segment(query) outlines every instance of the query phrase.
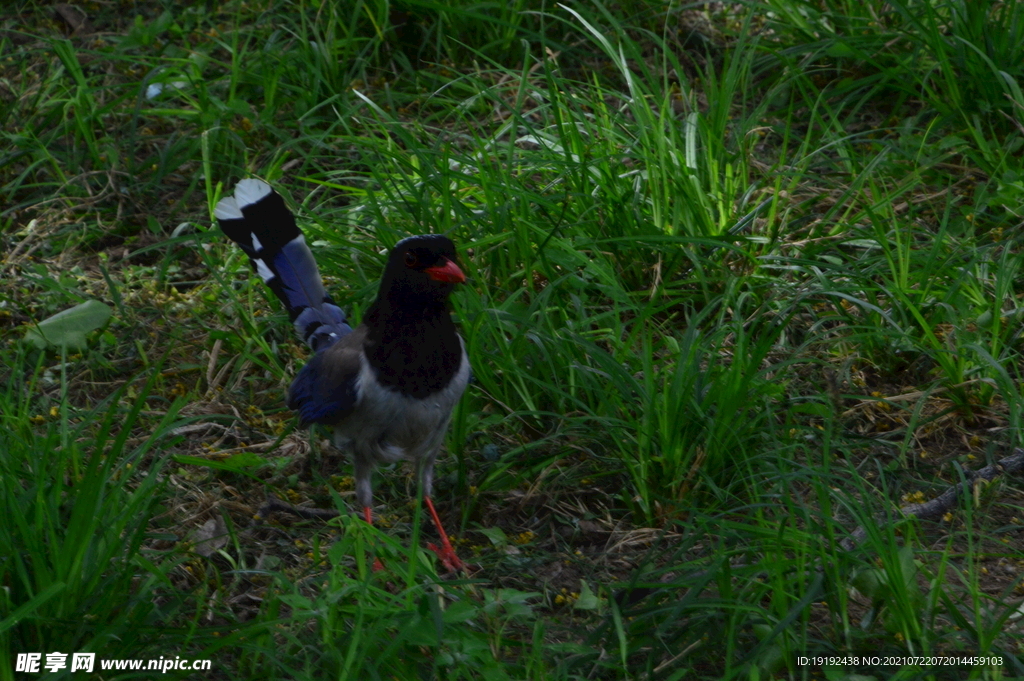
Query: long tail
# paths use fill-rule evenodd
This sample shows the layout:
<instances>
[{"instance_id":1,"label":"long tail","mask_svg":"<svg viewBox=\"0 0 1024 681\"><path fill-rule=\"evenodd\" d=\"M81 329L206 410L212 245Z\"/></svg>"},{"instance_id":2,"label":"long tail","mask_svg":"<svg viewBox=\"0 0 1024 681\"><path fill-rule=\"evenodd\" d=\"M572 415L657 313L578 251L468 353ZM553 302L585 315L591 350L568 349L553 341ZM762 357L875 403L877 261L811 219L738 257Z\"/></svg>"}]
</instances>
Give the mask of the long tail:
<instances>
[{"instance_id":1,"label":"long tail","mask_svg":"<svg viewBox=\"0 0 1024 681\"><path fill-rule=\"evenodd\" d=\"M281 196L266 183L256 179L244 179L235 186L234 196L222 199L215 208L215 215L223 231L249 256L253 268L284 304L299 336L315 351L321 351L352 331L343 312L326 293L314 257Z\"/></svg>"}]
</instances>

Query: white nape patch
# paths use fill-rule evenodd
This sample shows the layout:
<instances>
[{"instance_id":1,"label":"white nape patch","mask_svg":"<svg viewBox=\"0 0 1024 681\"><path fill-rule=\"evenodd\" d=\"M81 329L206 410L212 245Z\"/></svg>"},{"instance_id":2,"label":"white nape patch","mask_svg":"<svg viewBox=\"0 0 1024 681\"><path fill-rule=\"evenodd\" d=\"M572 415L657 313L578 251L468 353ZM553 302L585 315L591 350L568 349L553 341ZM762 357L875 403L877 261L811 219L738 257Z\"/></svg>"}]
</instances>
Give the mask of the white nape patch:
<instances>
[{"instance_id":1,"label":"white nape patch","mask_svg":"<svg viewBox=\"0 0 1024 681\"><path fill-rule=\"evenodd\" d=\"M220 220L230 220L244 218L234 197L226 197L219 201L215 208L215 217Z\"/></svg>"},{"instance_id":2,"label":"white nape patch","mask_svg":"<svg viewBox=\"0 0 1024 681\"><path fill-rule=\"evenodd\" d=\"M235 188L234 193L235 198L241 209L256 203L268 195L272 193L272 188L265 182L258 179L250 178L239 181Z\"/></svg>"},{"instance_id":3,"label":"white nape patch","mask_svg":"<svg viewBox=\"0 0 1024 681\"><path fill-rule=\"evenodd\" d=\"M255 233L251 233L251 238L254 252L258 252L262 250L262 245Z\"/></svg>"},{"instance_id":4,"label":"white nape patch","mask_svg":"<svg viewBox=\"0 0 1024 681\"><path fill-rule=\"evenodd\" d=\"M265 283L267 283L276 276L269 268L263 260L258 258L254 258L253 261L255 264L258 273Z\"/></svg>"}]
</instances>

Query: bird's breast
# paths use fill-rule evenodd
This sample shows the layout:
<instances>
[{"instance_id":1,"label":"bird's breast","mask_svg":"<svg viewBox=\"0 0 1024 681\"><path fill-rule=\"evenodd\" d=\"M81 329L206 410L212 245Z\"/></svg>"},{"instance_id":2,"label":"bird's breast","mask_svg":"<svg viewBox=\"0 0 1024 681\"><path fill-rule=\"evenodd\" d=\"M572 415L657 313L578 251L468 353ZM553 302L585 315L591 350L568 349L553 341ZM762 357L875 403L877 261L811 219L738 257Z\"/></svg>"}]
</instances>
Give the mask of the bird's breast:
<instances>
[{"instance_id":1,"label":"bird's breast","mask_svg":"<svg viewBox=\"0 0 1024 681\"><path fill-rule=\"evenodd\" d=\"M355 409L345 420L335 426L336 439L348 440L358 456L368 456L380 464L392 463L401 459L414 460L434 455L442 443L454 407L468 385L471 369L460 337L461 359L457 371L442 388L423 397L412 397L380 382L374 369L366 359L362 358L356 387L358 399Z\"/></svg>"}]
</instances>

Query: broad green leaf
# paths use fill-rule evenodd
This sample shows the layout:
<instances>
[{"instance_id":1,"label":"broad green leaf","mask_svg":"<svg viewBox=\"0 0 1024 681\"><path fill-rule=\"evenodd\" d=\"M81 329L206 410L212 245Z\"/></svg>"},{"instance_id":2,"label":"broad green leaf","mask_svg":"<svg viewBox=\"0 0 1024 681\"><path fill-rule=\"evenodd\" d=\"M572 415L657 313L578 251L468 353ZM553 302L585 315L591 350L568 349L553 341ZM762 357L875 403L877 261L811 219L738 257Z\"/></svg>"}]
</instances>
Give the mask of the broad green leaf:
<instances>
[{"instance_id":1,"label":"broad green leaf","mask_svg":"<svg viewBox=\"0 0 1024 681\"><path fill-rule=\"evenodd\" d=\"M581 580L581 586L578 598L573 605L574 608L580 610L593 610L599 608L601 604L601 600L591 589L586 580Z\"/></svg>"},{"instance_id":2,"label":"broad green leaf","mask_svg":"<svg viewBox=\"0 0 1024 681\"><path fill-rule=\"evenodd\" d=\"M84 349L86 345L86 335L90 332L103 327L113 314L111 308L98 300L89 300L52 316L27 330L25 339L40 349L65 347L69 349Z\"/></svg>"},{"instance_id":3,"label":"broad green leaf","mask_svg":"<svg viewBox=\"0 0 1024 681\"><path fill-rule=\"evenodd\" d=\"M478 530L487 536L494 546L499 547L507 545L509 541L506 535L501 528L497 527L491 528L483 528Z\"/></svg>"}]
</instances>

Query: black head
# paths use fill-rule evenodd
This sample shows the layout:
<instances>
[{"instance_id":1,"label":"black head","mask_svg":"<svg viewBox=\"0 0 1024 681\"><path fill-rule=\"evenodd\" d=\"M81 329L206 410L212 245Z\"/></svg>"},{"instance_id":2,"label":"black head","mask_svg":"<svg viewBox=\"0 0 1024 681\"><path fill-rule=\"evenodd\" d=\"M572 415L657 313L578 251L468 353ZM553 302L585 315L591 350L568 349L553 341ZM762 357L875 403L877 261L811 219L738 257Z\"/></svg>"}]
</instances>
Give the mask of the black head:
<instances>
[{"instance_id":1,"label":"black head","mask_svg":"<svg viewBox=\"0 0 1024 681\"><path fill-rule=\"evenodd\" d=\"M454 289L456 284L465 282L465 276L459 266L453 241L442 235L420 235L406 238L397 243L390 253L381 282L380 297L401 304L405 302L444 302Z\"/></svg>"}]
</instances>

